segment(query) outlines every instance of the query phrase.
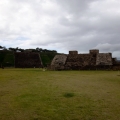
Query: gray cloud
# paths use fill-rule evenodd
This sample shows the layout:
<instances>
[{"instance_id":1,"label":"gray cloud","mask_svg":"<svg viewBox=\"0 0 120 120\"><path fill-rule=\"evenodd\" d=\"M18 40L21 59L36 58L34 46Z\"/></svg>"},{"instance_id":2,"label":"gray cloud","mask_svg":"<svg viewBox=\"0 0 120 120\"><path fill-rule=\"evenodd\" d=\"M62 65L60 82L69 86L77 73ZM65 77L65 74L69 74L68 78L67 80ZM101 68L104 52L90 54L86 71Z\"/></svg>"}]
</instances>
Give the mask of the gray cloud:
<instances>
[{"instance_id":1,"label":"gray cloud","mask_svg":"<svg viewBox=\"0 0 120 120\"><path fill-rule=\"evenodd\" d=\"M69 50L78 50L80 54L84 52L89 52L89 49L100 49L100 52L112 52L114 56L120 58L120 37L119 33L120 29L120 7L119 9L120 1L118 0L62 0L51 0L53 1L45 0L10 0L12 1L6 0L1 0L0 3L0 45L8 47L14 47L29 48L33 48L40 47L50 49L55 49L60 52L68 53Z\"/></svg>"}]
</instances>

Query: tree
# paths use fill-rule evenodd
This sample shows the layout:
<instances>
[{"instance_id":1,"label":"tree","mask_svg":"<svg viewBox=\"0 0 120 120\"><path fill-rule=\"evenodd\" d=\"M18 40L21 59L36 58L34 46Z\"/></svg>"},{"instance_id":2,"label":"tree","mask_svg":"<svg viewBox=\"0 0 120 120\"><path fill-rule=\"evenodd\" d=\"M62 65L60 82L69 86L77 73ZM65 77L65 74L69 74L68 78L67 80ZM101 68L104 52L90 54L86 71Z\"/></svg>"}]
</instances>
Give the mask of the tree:
<instances>
[{"instance_id":1,"label":"tree","mask_svg":"<svg viewBox=\"0 0 120 120\"><path fill-rule=\"evenodd\" d=\"M4 47L0 46L1 49Z\"/></svg>"}]
</instances>

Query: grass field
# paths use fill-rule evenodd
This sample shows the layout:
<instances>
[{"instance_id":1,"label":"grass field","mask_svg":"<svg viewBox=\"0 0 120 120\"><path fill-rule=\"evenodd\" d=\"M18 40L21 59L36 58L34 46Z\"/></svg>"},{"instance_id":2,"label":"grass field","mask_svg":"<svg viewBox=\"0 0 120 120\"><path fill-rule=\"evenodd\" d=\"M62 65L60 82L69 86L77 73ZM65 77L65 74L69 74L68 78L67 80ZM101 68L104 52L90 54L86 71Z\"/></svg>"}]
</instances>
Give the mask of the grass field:
<instances>
[{"instance_id":1,"label":"grass field","mask_svg":"<svg viewBox=\"0 0 120 120\"><path fill-rule=\"evenodd\" d=\"M40 69L0 69L0 120L120 120L120 76L118 71L43 71Z\"/></svg>"}]
</instances>

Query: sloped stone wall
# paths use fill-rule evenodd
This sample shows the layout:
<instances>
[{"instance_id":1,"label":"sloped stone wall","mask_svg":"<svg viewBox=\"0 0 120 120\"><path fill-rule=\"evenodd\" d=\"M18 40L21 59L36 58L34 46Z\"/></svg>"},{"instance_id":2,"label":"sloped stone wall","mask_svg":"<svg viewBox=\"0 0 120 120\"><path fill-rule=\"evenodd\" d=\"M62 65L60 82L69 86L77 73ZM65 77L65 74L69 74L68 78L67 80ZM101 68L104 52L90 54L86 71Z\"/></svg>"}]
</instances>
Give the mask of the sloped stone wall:
<instances>
[{"instance_id":1,"label":"sloped stone wall","mask_svg":"<svg viewBox=\"0 0 120 120\"><path fill-rule=\"evenodd\" d=\"M99 53L98 55L97 53L96 64L97 65L112 65L112 60L111 53Z\"/></svg>"},{"instance_id":2,"label":"sloped stone wall","mask_svg":"<svg viewBox=\"0 0 120 120\"><path fill-rule=\"evenodd\" d=\"M79 69L80 64L79 60L79 56L76 54L69 54L66 61L65 68L66 69Z\"/></svg>"},{"instance_id":3,"label":"sloped stone wall","mask_svg":"<svg viewBox=\"0 0 120 120\"><path fill-rule=\"evenodd\" d=\"M75 70L80 69L90 69L90 67L95 65L96 57L92 56L94 55L88 54L80 54L76 55L68 55L65 66L66 69L77 69Z\"/></svg>"},{"instance_id":4,"label":"sloped stone wall","mask_svg":"<svg viewBox=\"0 0 120 120\"><path fill-rule=\"evenodd\" d=\"M67 55L63 54L61 55L56 55L52 61L51 64L51 69L54 70L63 70L64 68L67 57Z\"/></svg>"}]
</instances>

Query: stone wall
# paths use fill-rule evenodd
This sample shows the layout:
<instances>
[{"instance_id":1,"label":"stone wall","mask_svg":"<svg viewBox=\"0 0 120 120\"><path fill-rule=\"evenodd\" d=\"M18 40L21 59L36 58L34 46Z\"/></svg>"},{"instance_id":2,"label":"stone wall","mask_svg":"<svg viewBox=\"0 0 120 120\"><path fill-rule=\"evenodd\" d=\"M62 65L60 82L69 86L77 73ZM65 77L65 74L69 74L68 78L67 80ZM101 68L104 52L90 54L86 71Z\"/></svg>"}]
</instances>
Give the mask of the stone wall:
<instances>
[{"instance_id":1,"label":"stone wall","mask_svg":"<svg viewBox=\"0 0 120 120\"><path fill-rule=\"evenodd\" d=\"M112 58L111 53L99 53L98 55L97 53L96 64L97 65L112 65Z\"/></svg>"},{"instance_id":2,"label":"stone wall","mask_svg":"<svg viewBox=\"0 0 120 120\"><path fill-rule=\"evenodd\" d=\"M96 58L90 54L79 54L77 55L68 55L65 66L66 69L76 69L74 70L83 69L87 69L85 68L90 69L90 67L95 65Z\"/></svg>"},{"instance_id":3,"label":"stone wall","mask_svg":"<svg viewBox=\"0 0 120 120\"><path fill-rule=\"evenodd\" d=\"M119 69L120 67L120 62L118 62L114 59L112 58L112 54L110 53L99 53L99 50L93 49L94 50L89 50L91 51L87 54L78 54L78 52L76 51L69 51L69 54L64 56L63 55L59 55L55 56L51 64L51 69L57 70L61 69L62 71L62 69L67 70L85 70L83 69L88 70L104 70Z\"/></svg>"},{"instance_id":4,"label":"stone wall","mask_svg":"<svg viewBox=\"0 0 120 120\"><path fill-rule=\"evenodd\" d=\"M89 53L93 55L95 55L99 54L99 50L97 49L91 49L93 50L89 50Z\"/></svg>"},{"instance_id":5,"label":"stone wall","mask_svg":"<svg viewBox=\"0 0 120 120\"><path fill-rule=\"evenodd\" d=\"M69 51L69 54L72 55L77 55L78 53L78 51Z\"/></svg>"},{"instance_id":6,"label":"stone wall","mask_svg":"<svg viewBox=\"0 0 120 120\"><path fill-rule=\"evenodd\" d=\"M119 62L116 58L112 58L113 65L112 68L114 70L120 70L120 59Z\"/></svg>"},{"instance_id":7,"label":"stone wall","mask_svg":"<svg viewBox=\"0 0 120 120\"><path fill-rule=\"evenodd\" d=\"M19 53L15 53L15 67L18 68L35 68L33 67L38 68L42 67L42 62L38 53L32 53L26 52L22 53L23 52Z\"/></svg>"},{"instance_id":8,"label":"stone wall","mask_svg":"<svg viewBox=\"0 0 120 120\"><path fill-rule=\"evenodd\" d=\"M51 69L54 70L63 70L64 68L67 57L67 55L63 54L61 55L56 55L53 59L51 63Z\"/></svg>"}]
</instances>

